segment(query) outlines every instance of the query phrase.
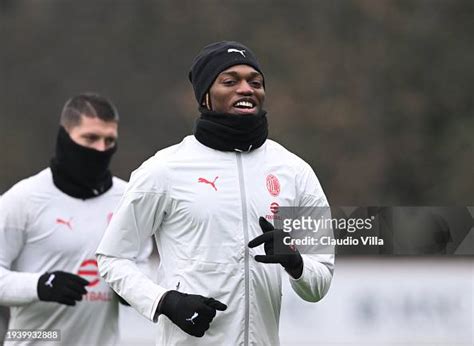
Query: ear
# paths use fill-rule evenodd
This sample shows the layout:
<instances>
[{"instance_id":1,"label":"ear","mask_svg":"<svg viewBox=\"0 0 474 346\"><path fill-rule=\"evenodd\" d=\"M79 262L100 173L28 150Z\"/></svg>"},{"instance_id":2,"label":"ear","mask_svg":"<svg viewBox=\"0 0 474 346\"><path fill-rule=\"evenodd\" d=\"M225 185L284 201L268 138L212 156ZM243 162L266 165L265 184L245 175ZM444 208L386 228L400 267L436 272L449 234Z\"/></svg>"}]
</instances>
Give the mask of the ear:
<instances>
[{"instance_id":1,"label":"ear","mask_svg":"<svg viewBox=\"0 0 474 346\"><path fill-rule=\"evenodd\" d=\"M210 111L212 110L211 102L210 99L210 95L208 91L205 95L205 99L204 104L206 108Z\"/></svg>"}]
</instances>

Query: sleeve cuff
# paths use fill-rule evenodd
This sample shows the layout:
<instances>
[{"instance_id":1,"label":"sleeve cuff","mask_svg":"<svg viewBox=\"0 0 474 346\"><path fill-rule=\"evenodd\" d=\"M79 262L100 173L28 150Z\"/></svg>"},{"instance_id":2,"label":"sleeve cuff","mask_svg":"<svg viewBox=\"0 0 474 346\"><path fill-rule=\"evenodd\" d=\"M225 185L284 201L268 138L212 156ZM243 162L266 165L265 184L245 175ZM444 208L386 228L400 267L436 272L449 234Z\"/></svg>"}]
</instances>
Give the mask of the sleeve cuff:
<instances>
[{"instance_id":1,"label":"sleeve cuff","mask_svg":"<svg viewBox=\"0 0 474 346\"><path fill-rule=\"evenodd\" d=\"M13 306L27 304L34 302L39 300L37 290L38 281L42 273L34 273L12 272L8 281L10 282L8 289L2 295L2 300L5 305L9 306Z\"/></svg>"},{"instance_id":2,"label":"sleeve cuff","mask_svg":"<svg viewBox=\"0 0 474 346\"><path fill-rule=\"evenodd\" d=\"M168 291L167 291L160 293L155 300L152 307L152 313L151 320L155 323L157 322L161 311L160 306L164 297Z\"/></svg>"},{"instance_id":3,"label":"sleeve cuff","mask_svg":"<svg viewBox=\"0 0 474 346\"><path fill-rule=\"evenodd\" d=\"M38 293L37 291L38 281L40 277L43 273L24 273L24 287L21 289L24 289L25 296L28 296L31 300L32 301L38 300Z\"/></svg>"},{"instance_id":4,"label":"sleeve cuff","mask_svg":"<svg viewBox=\"0 0 474 346\"><path fill-rule=\"evenodd\" d=\"M296 278L293 278L288 272L289 279L290 277L290 282L294 283L298 283L304 281L305 281L305 277L309 274L307 272L308 270L304 260L303 256L302 254L303 265L303 269L301 274L300 277Z\"/></svg>"}]
</instances>

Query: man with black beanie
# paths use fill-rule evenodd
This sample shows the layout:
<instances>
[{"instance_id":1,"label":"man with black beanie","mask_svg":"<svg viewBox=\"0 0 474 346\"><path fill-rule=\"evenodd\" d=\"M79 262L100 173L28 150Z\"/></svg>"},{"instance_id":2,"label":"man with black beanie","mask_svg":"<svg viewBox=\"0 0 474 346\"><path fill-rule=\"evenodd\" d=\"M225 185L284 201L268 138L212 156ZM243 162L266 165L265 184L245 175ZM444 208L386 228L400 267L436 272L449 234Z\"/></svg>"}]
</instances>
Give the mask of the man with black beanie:
<instances>
[{"instance_id":1,"label":"man with black beanie","mask_svg":"<svg viewBox=\"0 0 474 346\"><path fill-rule=\"evenodd\" d=\"M36 331L35 335L22 341L26 344L49 341L54 345L110 345L115 343L118 337L118 299L98 273L95 251L115 208L125 189L125 182L112 176L108 166L117 148L118 113L114 105L107 99L97 94L87 93L75 96L67 101L62 111L56 143L56 152L48 168L16 184L0 198L0 305L11 306L10 332L18 329ZM18 334L6 334L9 344L23 343Z\"/></svg>"},{"instance_id":2,"label":"man with black beanie","mask_svg":"<svg viewBox=\"0 0 474 346\"><path fill-rule=\"evenodd\" d=\"M282 276L287 277L296 293L306 301L320 301L328 291L333 276L334 254L302 254L294 247L284 246L277 251L273 242L283 237L282 230L275 229L268 219L270 206L281 205L296 207L327 206L327 200L311 166L275 142L267 139L268 129L266 113L263 109L265 94L265 78L259 63L251 49L237 42L225 41L207 45L194 60L189 74L201 115L196 122L193 136L188 136L180 143L160 151L134 171L122 201L97 251L100 272L107 282L136 309L148 319L159 322L158 345L188 344L217 345L275 345L279 343L278 335ZM151 235L155 237L161 261L158 271L159 284L153 283L137 270L134 262L142 242Z\"/></svg>"}]
</instances>

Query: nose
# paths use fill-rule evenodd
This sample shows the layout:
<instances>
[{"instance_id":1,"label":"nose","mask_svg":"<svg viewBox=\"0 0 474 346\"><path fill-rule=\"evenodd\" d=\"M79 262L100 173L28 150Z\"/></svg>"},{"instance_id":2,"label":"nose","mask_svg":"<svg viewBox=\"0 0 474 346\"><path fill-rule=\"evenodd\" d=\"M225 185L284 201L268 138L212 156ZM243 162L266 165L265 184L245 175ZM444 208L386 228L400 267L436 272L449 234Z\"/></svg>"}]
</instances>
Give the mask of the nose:
<instances>
[{"instance_id":1,"label":"nose","mask_svg":"<svg viewBox=\"0 0 474 346\"><path fill-rule=\"evenodd\" d=\"M237 90L237 93L244 95L252 95L254 92L254 90L247 81L243 80L245 81L241 81Z\"/></svg>"},{"instance_id":2,"label":"nose","mask_svg":"<svg viewBox=\"0 0 474 346\"><path fill-rule=\"evenodd\" d=\"M106 151L107 149L107 145L105 141L106 140L98 140L100 141L96 141L92 146L92 148L98 151Z\"/></svg>"}]
</instances>

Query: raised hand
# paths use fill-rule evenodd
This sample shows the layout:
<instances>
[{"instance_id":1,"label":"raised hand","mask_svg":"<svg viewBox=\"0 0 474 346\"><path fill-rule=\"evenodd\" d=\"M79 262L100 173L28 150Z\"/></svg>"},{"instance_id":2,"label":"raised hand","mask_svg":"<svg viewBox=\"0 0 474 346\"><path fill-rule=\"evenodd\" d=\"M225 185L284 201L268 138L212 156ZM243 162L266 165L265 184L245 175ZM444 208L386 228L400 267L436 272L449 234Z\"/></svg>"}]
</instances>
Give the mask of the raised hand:
<instances>
[{"instance_id":1,"label":"raised hand","mask_svg":"<svg viewBox=\"0 0 474 346\"><path fill-rule=\"evenodd\" d=\"M263 233L249 242L248 245L251 249L264 243L264 248L266 255L255 255L255 261L263 263L280 263L293 278L298 278L301 276L303 269L303 260L298 250L294 246L284 245L283 239L289 235L280 229L275 229L274 226L263 217L259 217L259 224L263 232Z\"/></svg>"}]
</instances>

